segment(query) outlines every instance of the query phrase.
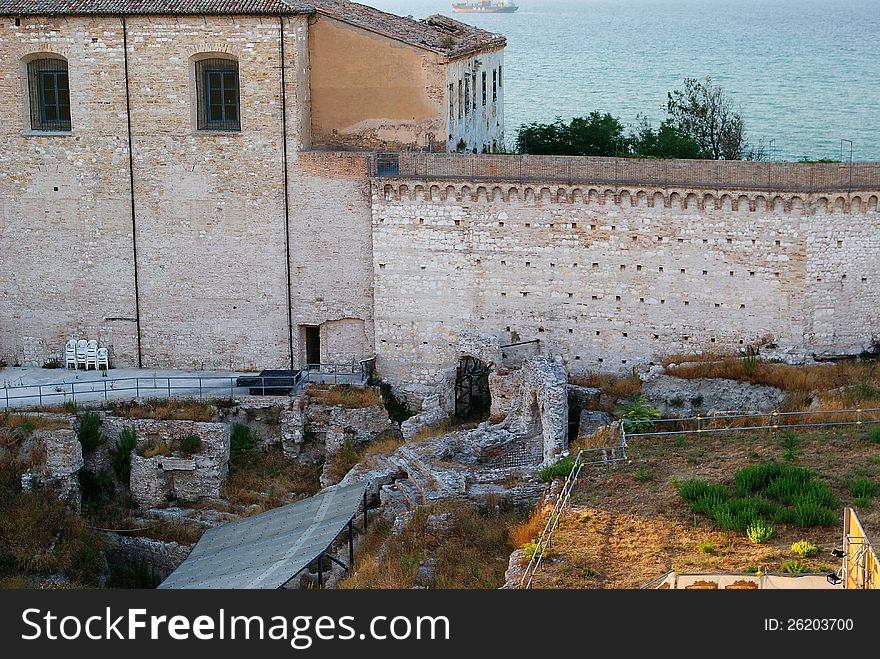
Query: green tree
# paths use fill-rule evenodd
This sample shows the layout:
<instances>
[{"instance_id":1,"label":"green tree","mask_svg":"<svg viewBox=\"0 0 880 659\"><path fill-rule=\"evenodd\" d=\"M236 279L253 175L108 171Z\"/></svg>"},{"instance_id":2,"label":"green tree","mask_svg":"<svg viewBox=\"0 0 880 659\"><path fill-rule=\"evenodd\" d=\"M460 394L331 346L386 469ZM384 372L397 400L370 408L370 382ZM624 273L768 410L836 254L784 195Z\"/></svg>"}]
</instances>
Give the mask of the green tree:
<instances>
[{"instance_id":1,"label":"green tree","mask_svg":"<svg viewBox=\"0 0 880 659\"><path fill-rule=\"evenodd\" d=\"M550 124L533 123L521 126L518 131L516 143L518 152L539 155L615 156L620 155L628 155L628 144L621 121L609 113L604 114L594 111L587 116L574 118L567 125L560 117Z\"/></svg>"},{"instance_id":2,"label":"green tree","mask_svg":"<svg viewBox=\"0 0 880 659\"><path fill-rule=\"evenodd\" d=\"M692 78L685 79L683 88L668 93L667 110L671 123L680 133L693 139L699 146L704 157L719 160L759 159L759 154L750 150L746 139L744 121L740 113L734 109L733 101L721 87L712 83L712 79L708 77L703 80Z\"/></svg>"},{"instance_id":3,"label":"green tree","mask_svg":"<svg viewBox=\"0 0 880 659\"><path fill-rule=\"evenodd\" d=\"M632 132L630 138L630 149L633 156L643 158L664 158L695 159L704 157L700 146L694 139L678 130L669 117L655 130L644 116L640 116L638 125Z\"/></svg>"}]
</instances>

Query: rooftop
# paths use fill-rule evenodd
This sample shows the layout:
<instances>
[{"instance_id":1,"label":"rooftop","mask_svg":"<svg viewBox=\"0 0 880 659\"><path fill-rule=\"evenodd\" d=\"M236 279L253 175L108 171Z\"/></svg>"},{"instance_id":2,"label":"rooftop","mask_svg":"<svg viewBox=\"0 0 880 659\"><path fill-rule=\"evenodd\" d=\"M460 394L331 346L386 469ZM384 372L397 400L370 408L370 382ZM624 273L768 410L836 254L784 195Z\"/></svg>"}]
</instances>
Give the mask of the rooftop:
<instances>
[{"instance_id":1,"label":"rooftop","mask_svg":"<svg viewBox=\"0 0 880 659\"><path fill-rule=\"evenodd\" d=\"M345 0L316 0L312 3L318 12L336 19L383 35L393 39L442 54L448 57L459 57L485 48L502 47L506 44L506 38L502 35L489 32L438 14L421 20L388 13L369 6Z\"/></svg>"},{"instance_id":2,"label":"rooftop","mask_svg":"<svg viewBox=\"0 0 880 659\"><path fill-rule=\"evenodd\" d=\"M75 16L90 15L282 15L315 13L312 3L298 0L0 0L0 15L13 16L38 16L61 15Z\"/></svg>"},{"instance_id":3,"label":"rooftop","mask_svg":"<svg viewBox=\"0 0 880 659\"><path fill-rule=\"evenodd\" d=\"M506 38L441 15L434 15L422 20L395 15L361 4L343 0L0 0L0 16L173 15L289 15L319 13L390 38L453 58L488 48L504 47Z\"/></svg>"}]
</instances>

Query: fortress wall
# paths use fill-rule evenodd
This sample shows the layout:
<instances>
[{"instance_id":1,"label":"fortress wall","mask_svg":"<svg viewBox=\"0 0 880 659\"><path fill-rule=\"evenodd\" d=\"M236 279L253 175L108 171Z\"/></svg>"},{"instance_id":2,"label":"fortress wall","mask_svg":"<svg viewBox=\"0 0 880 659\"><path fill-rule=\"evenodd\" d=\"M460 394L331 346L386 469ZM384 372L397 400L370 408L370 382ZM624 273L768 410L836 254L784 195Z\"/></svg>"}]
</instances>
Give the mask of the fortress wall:
<instances>
[{"instance_id":1,"label":"fortress wall","mask_svg":"<svg viewBox=\"0 0 880 659\"><path fill-rule=\"evenodd\" d=\"M0 166L0 359L10 363L43 364L50 355L62 355L67 338L94 338L107 345L118 360L131 364L137 355L127 135L126 131L122 28L118 18L23 18L19 27L10 20L0 22ZM58 54L69 61L72 131L68 133L36 133L31 130L25 59L42 53Z\"/></svg>"},{"instance_id":2,"label":"fortress wall","mask_svg":"<svg viewBox=\"0 0 880 659\"><path fill-rule=\"evenodd\" d=\"M379 373L395 383L435 384L442 368L455 364L459 331L473 328L499 335L502 342L540 338L546 352L563 355L571 372L624 371L675 354L701 351L730 352L766 339L791 350L830 354L859 352L870 343L877 324L876 299L870 283L879 279L877 194L776 194L695 189L646 189L511 183L451 184L447 182L376 180L373 185L373 235L376 335Z\"/></svg>"}]
</instances>

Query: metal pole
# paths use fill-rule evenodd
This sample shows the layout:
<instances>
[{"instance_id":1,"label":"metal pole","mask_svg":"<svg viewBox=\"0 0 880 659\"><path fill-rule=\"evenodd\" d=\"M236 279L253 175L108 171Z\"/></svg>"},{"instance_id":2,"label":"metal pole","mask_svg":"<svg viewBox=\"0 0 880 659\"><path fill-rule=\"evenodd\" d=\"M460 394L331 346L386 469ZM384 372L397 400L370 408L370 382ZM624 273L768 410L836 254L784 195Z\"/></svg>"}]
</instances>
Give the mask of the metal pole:
<instances>
[{"instance_id":1,"label":"metal pole","mask_svg":"<svg viewBox=\"0 0 880 659\"><path fill-rule=\"evenodd\" d=\"M769 141L768 150L768 190L772 189L772 169L771 171L772 163L772 148L775 138L774 138Z\"/></svg>"},{"instance_id":2,"label":"metal pole","mask_svg":"<svg viewBox=\"0 0 880 659\"><path fill-rule=\"evenodd\" d=\"M39 403L39 404L42 408L42 387L40 384L38 387Z\"/></svg>"},{"instance_id":3,"label":"metal pole","mask_svg":"<svg viewBox=\"0 0 880 659\"><path fill-rule=\"evenodd\" d=\"M199 377L199 395L200 401L202 398L202 379L203 378Z\"/></svg>"},{"instance_id":4,"label":"metal pole","mask_svg":"<svg viewBox=\"0 0 880 659\"><path fill-rule=\"evenodd\" d=\"M363 497L363 507L364 527L365 532L367 528L368 519L367 512L367 493L365 489Z\"/></svg>"},{"instance_id":5,"label":"metal pole","mask_svg":"<svg viewBox=\"0 0 880 659\"><path fill-rule=\"evenodd\" d=\"M322 552L318 557L318 564L317 568L318 580L318 588L321 589L323 588L323 561L324 553Z\"/></svg>"},{"instance_id":6,"label":"metal pole","mask_svg":"<svg viewBox=\"0 0 880 659\"><path fill-rule=\"evenodd\" d=\"M353 570L353 559L354 555L353 538L353 520L349 520L348 525L348 534L349 556L349 568Z\"/></svg>"},{"instance_id":7,"label":"metal pole","mask_svg":"<svg viewBox=\"0 0 880 659\"><path fill-rule=\"evenodd\" d=\"M106 402L107 398L107 382L106 379L103 383L104 387L104 399Z\"/></svg>"}]
</instances>

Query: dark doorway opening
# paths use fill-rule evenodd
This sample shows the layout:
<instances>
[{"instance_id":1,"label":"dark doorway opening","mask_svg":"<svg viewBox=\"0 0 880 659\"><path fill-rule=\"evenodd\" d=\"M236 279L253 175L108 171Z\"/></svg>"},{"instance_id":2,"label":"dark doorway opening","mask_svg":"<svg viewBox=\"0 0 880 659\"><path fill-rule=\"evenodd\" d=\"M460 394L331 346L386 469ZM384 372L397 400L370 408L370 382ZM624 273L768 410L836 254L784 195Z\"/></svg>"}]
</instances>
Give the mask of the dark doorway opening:
<instances>
[{"instance_id":1,"label":"dark doorway opening","mask_svg":"<svg viewBox=\"0 0 880 659\"><path fill-rule=\"evenodd\" d=\"M320 327L316 326L307 326L305 329L306 345L306 360L308 368L316 368L320 365L321 359L320 332Z\"/></svg>"},{"instance_id":2,"label":"dark doorway opening","mask_svg":"<svg viewBox=\"0 0 880 659\"><path fill-rule=\"evenodd\" d=\"M470 421L483 421L489 416L491 407L491 396L489 388L489 374L491 370L491 364L486 364L478 359L469 356L461 359L456 371L455 396L455 415L459 420Z\"/></svg>"}]
</instances>

